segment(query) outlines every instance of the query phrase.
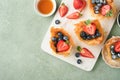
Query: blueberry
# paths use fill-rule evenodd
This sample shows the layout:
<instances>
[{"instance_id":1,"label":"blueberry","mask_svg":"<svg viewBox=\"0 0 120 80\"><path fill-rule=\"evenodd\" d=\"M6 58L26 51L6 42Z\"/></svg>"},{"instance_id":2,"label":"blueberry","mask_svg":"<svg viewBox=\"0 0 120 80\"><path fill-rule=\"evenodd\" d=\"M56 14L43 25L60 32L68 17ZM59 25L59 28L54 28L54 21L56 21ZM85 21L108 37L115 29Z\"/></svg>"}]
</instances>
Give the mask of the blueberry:
<instances>
[{"instance_id":1,"label":"blueberry","mask_svg":"<svg viewBox=\"0 0 120 80\"><path fill-rule=\"evenodd\" d=\"M86 36L86 34L83 30L80 35L82 37Z\"/></svg>"},{"instance_id":2,"label":"blueberry","mask_svg":"<svg viewBox=\"0 0 120 80\"><path fill-rule=\"evenodd\" d=\"M52 41L55 42L57 41L57 38L56 37L52 37Z\"/></svg>"},{"instance_id":3,"label":"blueberry","mask_svg":"<svg viewBox=\"0 0 120 80\"><path fill-rule=\"evenodd\" d=\"M63 37L61 35L58 39L58 41L63 40Z\"/></svg>"},{"instance_id":4,"label":"blueberry","mask_svg":"<svg viewBox=\"0 0 120 80\"><path fill-rule=\"evenodd\" d=\"M94 35L92 35L92 39L96 38L96 36Z\"/></svg>"},{"instance_id":5,"label":"blueberry","mask_svg":"<svg viewBox=\"0 0 120 80\"><path fill-rule=\"evenodd\" d=\"M87 39L87 35L83 30L80 35L82 39L83 38L85 41Z\"/></svg>"},{"instance_id":6,"label":"blueberry","mask_svg":"<svg viewBox=\"0 0 120 80\"><path fill-rule=\"evenodd\" d=\"M80 60L79 58L77 61L78 64L81 64L82 62L81 58Z\"/></svg>"},{"instance_id":7,"label":"blueberry","mask_svg":"<svg viewBox=\"0 0 120 80\"><path fill-rule=\"evenodd\" d=\"M110 48L112 50L114 50L114 45L111 45Z\"/></svg>"},{"instance_id":8,"label":"blueberry","mask_svg":"<svg viewBox=\"0 0 120 80\"><path fill-rule=\"evenodd\" d=\"M112 59L116 59L117 57L117 55L112 55Z\"/></svg>"},{"instance_id":9,"label":"blueberry","mask_svg":"<svg viewBox=\"0 0 120 80\"><path fill-rule=\"evenodd\" d=\"M76 54L75 52L75 57L79 57L80 55L80 53L78 51Z\"/></svg>"},{"instance_id":10,"label":"blueberry","mask_svg":"<svg viewBox=\"0 0 120 80\"><path fill-rule=\"evenodd\" d=\"M60 24L60 20L55 20L55 24Z\"/></svg>"},{"instance_id":11,"label":"blueberry","mask_svg":"<svg viewBox=\"0 0 120 80\"><path fill-rule=\"evenodd\" d=\"M105 0L103 0L103 4L106 5L107 3L107 1Z\"/></svg>"},{"instance_id":12,"label":"blueberry","mask_svg":"<svg viewBox=\"0 0 120 80\"><path fill-rule=\"evenodd\" d=\"M101 35L97 29L95 33L96 37L100 37Z\"/></svg>"},{"instance_id":13,"label":"blueberry","mask_svg":"<svg viewBox=\"0 0 120 80\"><path fill-rule=\"evenodd\" d=\"M99 14L99 11L95 10L97 11L94 11L95 14Z\"/></svg>"},{"instance_id":14,"label":"blueberry","mask_svg":"<svg viewBox=\"0 0 120 80\"><path fill-rule=\"evenodd\" d=\"M96 0L92 0L92 4L95 4Z\"/></svg>"},{"instance_id":15,"label":"blueberry","mask_svg":"<svg viewBox=\"0 0 120 80\"><path fill-rule=\"evenodd\" d=\"M112 55L113 55L117 54L112 50L110 51Z\"/></svg>"},{"instance_id":16,"label":"blueberry","mask_svg":"<svg viewBox=\"0 0 120 80\"><path fill-rule=\"evenodd\" d=\"M57 35L59 36L64 35L60 32L58 32Z\"/></svg>"},{"instance_id":17,"label":"blueberry","mask_svg":"<svg viewBox=\"0 0 120 80\"><path fill-rule=\"evenodd\" d=\"M63 36L63 40L66 40L64 41L68 40L68 37L67 36Z\"/></svg>"},{"instance_id":18,"label":"blueberry","mask_svg":"<svg viewBox=\"0 0 120 80\"><path fill-rule=\"evenodd\" d=\"M81 38L84 40L86 40L88 38L85 36Z\"/></svg>"},{"instance_id":19,"label":"blueberry","mask_svg":"<svg viewBox=\"0 0 120 80\"><path fill-rule=\"evenodd\" d=\"M120 59L120 53L119 53L117 55Z\"/></svg>"},{"instance_id":20,"label":"blueberry","mask_svg":"<svg viewBox=\"0 0 120 80\"><path fill-rule=\"evenodd\" d=\"M89 34L87 37L88 40L91 40L92 38L91 34L90 36Z\"/></svg>"},{"instance_id":21,"label":"blueberry","mask_svg":"<svg viewBox=\"0 0 120 80\"><path fill-rule=\"evenodd\" d=\"M100 3L100 0L95 0L96 4Z\"/></svg>"},{"instance_id":22,"label":"blueberry","mask_svg":"<svg viewBox=\"0 0 120 80\"><path fill-rule=\"evenodd\" d=\"M99 11L100 7L99 6L95 6L94 9L95 11Z\"/></svg>"},{"instance_id":23,"label":"blueberry","mask_svg":"<svg viewBox=\"0 0 120 80\"><path fill-rule=\"evenodd\" d=\"M96 5L100 8L102 5L100 2L99 4Z\"/></svg>"},{"instance_id":24,"label":"blueberry","mask_svg":"<svg viewBox=\"0 0 120 80\"><path fill-rule=\"evenodd\" d=\"M62 39L63 38L63 34L60 32L57 33L58 37Z\"/></svg>"},{"instance_id":25,"label":"blueberry","mask_svg":"<svg viewBox=\"0 0 120 80\"><path fill-rule=\"evenodd\" d=\"M98 32L97 34L96 32L96 36L99 37L102 35Z\"/></svg>"}]
</instances>

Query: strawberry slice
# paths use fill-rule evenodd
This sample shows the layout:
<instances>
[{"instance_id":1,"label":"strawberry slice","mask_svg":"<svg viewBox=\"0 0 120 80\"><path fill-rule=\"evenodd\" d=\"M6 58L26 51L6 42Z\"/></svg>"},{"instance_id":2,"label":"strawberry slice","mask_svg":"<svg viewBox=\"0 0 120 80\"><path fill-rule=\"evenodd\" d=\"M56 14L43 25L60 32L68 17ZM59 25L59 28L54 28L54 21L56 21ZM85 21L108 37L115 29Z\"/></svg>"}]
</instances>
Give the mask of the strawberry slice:
<instances>
[{"instance_id":1,"label":"strawberry slice","mask_svg":"<svg viewBox=\"0 0 120 80\"><path fill-rule=\"evenodd\" d=\"M57 47L57 51L60 52L67 51L70 47L65 41L61 40L59 42L58 40Z\"/></svg>"},{"instance_id":2,"label":"strawberry slice","mask_svg":"<svg viewBox=\"0 0 120 80\"><path fill-rule=\"evenodd\" d=\"M66 17L69 19L77 19L81 16L83 15L78 12L75 12L70 14Z\"/></svg>"},{"instance_id":3,"label":"strawberry slice","mask_svg":"<svg viewBox=\"0 0 120 80\"><path fill-rule=\"evenodd\" d=\"M114 47L115 52L120 52L120 41L119 41L115 43L115 49Z\"/></svg>"},{"instance_id":4,"label":"strawberry slice","mask_svg":"<svg viewBox=\"0 0 120 80\"><path fill-rule=\"evenodd\" d=\"M101 10L101 14L104 16L110 11L111 7L110 5L106 5L102 6Z\"/></svg>"},{"instance_id":5,"label":"strawberry slice","mask_svg":"<svg viewBox=\"0 0 120 80\"><path fill-rule=\"evenodd\" d=\"M68 10L68 7L63 3L62 3L59 9L60 16L63 17L67 14Z\"/></svg>"},{"instance_id":6,"label":"strawberry slice","mask_svg":"<svg viewBox=\"0 0 120 80\"><path fill-rule=\"evenodd\" d=\"M80 10L78 11L82 11L85 7L86 5L86 1L84 0L74 0L73 3L74 8Z\"/></svg>"},{"instance_id":7,"label":"strawberry slice","mask_svg":"<svg viewBox=\"0 0 120 80\"><path fill-rule=\"evenodd\" d=\"M94 55L86 48L82 48L81 52L80 53L81 56L89 58L94 58Z\"/></svg>"},{"instance_id":8,"label":"strawberry slice","mask_svg":"<svg viewBox=\"0 0 120 80\"><path fill-rule=\"evenodd\" d=\"M88 25L83 27L83 31L90 35L94 35L96 30L96 25L93 23L92 23Z\"/></svg>"}]
</instances>

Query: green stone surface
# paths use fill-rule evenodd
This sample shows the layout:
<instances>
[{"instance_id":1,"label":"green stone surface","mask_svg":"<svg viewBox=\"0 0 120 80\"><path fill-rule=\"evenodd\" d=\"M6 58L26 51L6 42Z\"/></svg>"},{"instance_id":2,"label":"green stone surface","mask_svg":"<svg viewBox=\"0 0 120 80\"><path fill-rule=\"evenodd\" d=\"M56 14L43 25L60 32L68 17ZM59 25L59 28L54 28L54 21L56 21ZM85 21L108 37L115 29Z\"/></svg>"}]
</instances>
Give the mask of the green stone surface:
<instances>
[{"instance_id":1,"label":"green stone surface","mask_svg":"<svg viewBox=\"0 0 120 80\"><path fill-rule=\"evenodd\" d=\"M41 50L40 46L44 36L54 16L54 15L50 17L44 18L36 14L34 10L34 0L0 0L0 80L120 80L120 69L115 69L111 68L107 65L105 63L102 58L102 56L100 55L96 64L93 70L89 72L84 71L78 68L58 59L54 57L49 55L43 51ZM109 38L114 35L120 35L120 29L115 20L115 23L110 34L108 38ZM58 5L60 4L61 0L56 0Z\"/></svg>"}]
</instances>

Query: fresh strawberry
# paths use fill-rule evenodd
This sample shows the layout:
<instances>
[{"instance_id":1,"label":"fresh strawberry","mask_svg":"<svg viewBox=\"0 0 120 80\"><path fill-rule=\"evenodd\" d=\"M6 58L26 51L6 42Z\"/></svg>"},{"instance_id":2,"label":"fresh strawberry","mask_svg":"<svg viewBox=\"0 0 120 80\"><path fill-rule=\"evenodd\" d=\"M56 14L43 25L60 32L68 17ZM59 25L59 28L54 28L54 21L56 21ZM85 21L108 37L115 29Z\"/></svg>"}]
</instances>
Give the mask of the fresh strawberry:
<instances>
[{"instance_id":1,"label":"fresh strawberry","mask_svg":"<svg viewBox=\"0 0 120 80\"><path fill-rule=\"evenodd\" d=\"M83 27L83 31L90 35L94 35L96 30L96 25L93 23L90 24Z\"/></svg>"},{"instance_id":2,"label":"fresh strawberry","mask_svg":"<svg viewBox=\"0 0 120 80\"><path fill-rule=\"evenodd\" d=\"M115 49L114 47L115 52L120 52L120 41L119 41L115 43Z\"/></svg>"},{"instance_id":3,"label":"fresh strawberry","mask_svg":"<svg viewBox=\"0 0 120 80\"><path fill-rule=\"evenodd\" d=\"M70 47L65 41L61 40L59 42L58 40L57 47L57 51L60 52L67 51Z\"/></svg>"},{"instance_id":4,"label":"fresh strawberry","mask_svg":"<svg viewBox=\"0 0 120 80\"><path fill-rule=\"evenodd\" d=\"M75 12L70 14L66 17L69 19L77 19L81 16L83 15L78 12Z\"/></svg>"},{"instance_id":5,"label":"fresh strawberry","mask_svg":"<svg viewBox=\"0 0 120 80\"><path fill-rule=\"evenodd\" d=\"M59 9L60 16L63 17L67 14L68 10L68 7L63 3L62 3Z\"/></svg>"},{"instance_id":6,"label":"fresh strawberry","mask_svg":"<svg viewBox=\"0 0 120 80\"><path fill-rule=\"evenodd\" d=\"M101 14L104 16L110 11L111 7L110 5L106 5L102 6L101 10Z\"/></svg>"},{"instance_id":7,"label":"fresh strawberry","mask_svg":"<svg viewBox=\"0 0 120 80\"><path fill-rule=\"evenodd\" d=\"M86 48L82 48L81 52L80 53L81 56L89 58L94 58L94 55Z\"/></svg>"},{"instance_id":8,"label":"fresh strawberry","mask_svg":"<svg viewBox=\"0 0 120 80\"><path fill-rule=\"evenodd\" d=\"M79 46L77 46L77 50L79 51L81 56L89 58L94 58L94 55L86 48L82 48Z\"/></svg>"},{"instance_id":9,"label":"fresh strawberry","mask_svg":"<svg viewBox=\"0 0 120 80\"><path fill-rule=\"evenodd\" d=\"M78 11L82 11L85 7L86 5L86 1L84 0L74 0L73 3L74 8L80 10Z\"/></svg>"},{"instance_id":10,"label":"fresh strawberry","mask_svg":"<svg viewBox=\"0 0 120 80\"><path fill-rule=\"evenodd\" d=\"M74 0L73 3L74 8L77 9L81 8L83 5L83 1L81 0Z\"/></svg>"},{"instance_id":11,"label":"fresh strawberry","mask_svg":"<svg viewBox=\"0 0 120 80\"><path fill-rule=\"evenodd\" d=\"M86 6L86 2L87 1L83 0L83 5L80 9L79 7L79 11L82 11Z\"/></svg>"}]
</instances>

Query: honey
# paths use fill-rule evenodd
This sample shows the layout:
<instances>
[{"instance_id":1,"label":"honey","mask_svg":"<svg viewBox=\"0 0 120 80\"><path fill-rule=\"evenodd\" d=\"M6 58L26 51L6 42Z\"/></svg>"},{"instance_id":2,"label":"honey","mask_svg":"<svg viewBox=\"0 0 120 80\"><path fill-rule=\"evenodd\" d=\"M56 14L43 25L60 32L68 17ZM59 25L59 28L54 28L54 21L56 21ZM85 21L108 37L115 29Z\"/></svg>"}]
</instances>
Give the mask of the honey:
<instances>
[{"instance_id":1,"label":"honey","mask_svg":"<svg viewBox=\"0 0 120 80\"><path fill-rule=\"evenodd\" d=\"M39 1L37 6L39 11L43 14L49 14L53 9L53 4L51 0L41 0Z\"/></svg>"}]
</instances>

